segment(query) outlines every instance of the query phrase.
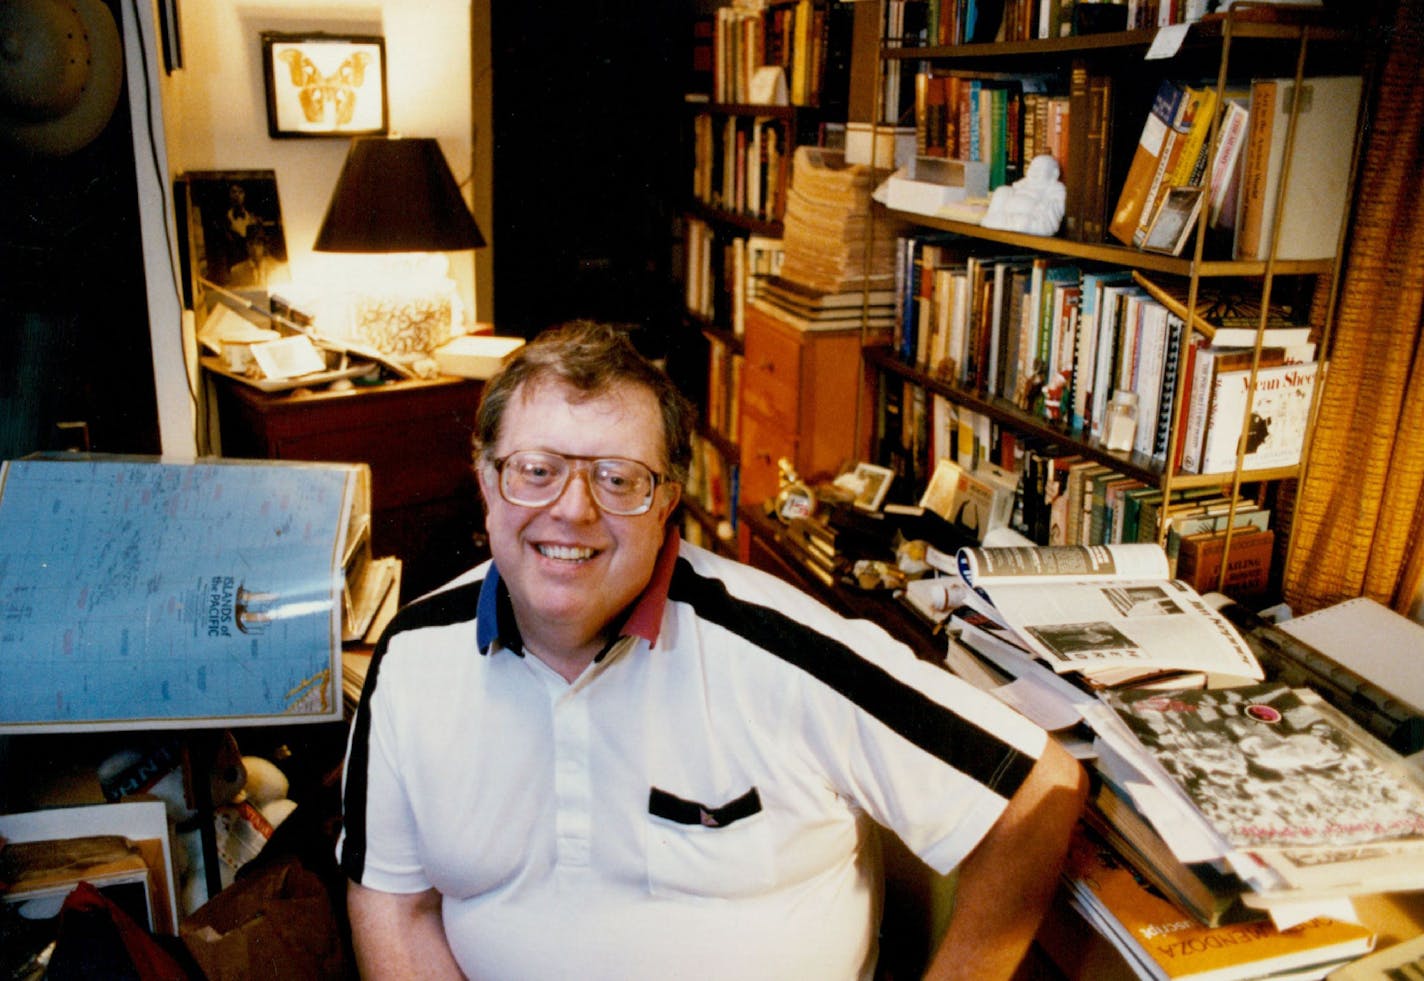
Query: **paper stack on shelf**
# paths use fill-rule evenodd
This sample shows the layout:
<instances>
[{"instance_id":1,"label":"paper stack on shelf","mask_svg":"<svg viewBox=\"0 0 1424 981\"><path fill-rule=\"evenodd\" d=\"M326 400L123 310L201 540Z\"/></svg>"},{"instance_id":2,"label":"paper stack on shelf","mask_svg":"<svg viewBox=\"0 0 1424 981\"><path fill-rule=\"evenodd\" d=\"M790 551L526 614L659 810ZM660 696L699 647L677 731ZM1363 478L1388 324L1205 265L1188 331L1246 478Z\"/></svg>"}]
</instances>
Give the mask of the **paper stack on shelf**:
<instances>
[{"instance_id":1,"label":"paper stack on shelf","mask_svg":"<svg viewBox=\"0 0 1424 981\"><path fill-rule=\"evenodd\" d=\"M866 286L875 289L893 288L894 280L896 230L892 227L871 227L871 191L885 173L863 165L847 164L839 151L803 145L795 150L792 181L783 222L783 244L785 255L780 275L823 294L845 293Z\"/></svg>"}]
</instances>

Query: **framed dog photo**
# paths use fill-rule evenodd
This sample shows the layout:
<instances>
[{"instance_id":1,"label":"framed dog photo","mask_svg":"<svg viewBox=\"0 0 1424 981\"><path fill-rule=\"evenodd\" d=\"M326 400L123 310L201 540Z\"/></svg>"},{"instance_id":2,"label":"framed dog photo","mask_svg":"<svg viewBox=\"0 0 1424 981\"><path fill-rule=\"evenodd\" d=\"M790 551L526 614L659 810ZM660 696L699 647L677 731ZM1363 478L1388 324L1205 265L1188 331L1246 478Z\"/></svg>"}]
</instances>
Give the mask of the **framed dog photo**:
<instances>
[{"instance_id":1,"label":"framed dog photo","mask_svg":"<svg viewBox=\"0 0 1424 981\"><path fill-rule=\"evenodd\" d=\"M375 36L263 32L261 38L269 133L272 138L313 137L348 137L356 135L382 135L389 131L384 37Z\"/></svg>"}]
</instances>

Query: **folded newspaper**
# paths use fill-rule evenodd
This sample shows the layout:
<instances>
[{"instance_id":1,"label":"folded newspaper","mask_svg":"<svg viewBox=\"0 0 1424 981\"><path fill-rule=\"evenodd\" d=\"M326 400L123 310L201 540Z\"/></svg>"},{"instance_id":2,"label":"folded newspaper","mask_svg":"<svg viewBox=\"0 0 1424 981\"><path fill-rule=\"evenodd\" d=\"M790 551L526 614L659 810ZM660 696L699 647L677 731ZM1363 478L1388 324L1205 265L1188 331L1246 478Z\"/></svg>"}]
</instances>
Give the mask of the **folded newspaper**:
<instances>
[{"instance_id":1,"label":"folded newspaper","mask_svg":"<svg viewBox=\"0 0 1424 981\"><path fill-rule=\"evenodd\" d=\"M1170 577L1165 551L1155 543L1122 545L983 548L961 548L951 562L941 553L929 557L932 564L959 577L976 608L1013 630L1035 657L1059 673L1077 672L1088 675L1110 669L1151 667L1163 670L1195 671L1247 681L1263 679L1262 668L1240 633L1190 586Z\"/></svg>"}]
</instances>

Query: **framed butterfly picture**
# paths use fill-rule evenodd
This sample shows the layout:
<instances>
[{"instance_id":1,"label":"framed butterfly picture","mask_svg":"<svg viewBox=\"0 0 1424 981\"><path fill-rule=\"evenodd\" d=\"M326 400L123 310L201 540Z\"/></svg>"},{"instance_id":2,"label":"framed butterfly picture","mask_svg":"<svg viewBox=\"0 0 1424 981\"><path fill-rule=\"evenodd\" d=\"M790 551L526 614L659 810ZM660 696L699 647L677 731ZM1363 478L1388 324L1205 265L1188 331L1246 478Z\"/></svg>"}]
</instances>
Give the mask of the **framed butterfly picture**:
<instances>
[{"instance_id":1,"label":"framed butterfly picture","mask_svg":"<svg viewBox=\"0 0 1424 981\"><path fill-rule=\"evenodd\" d=\"M385 45L383 37L375 36L262 32L261 39L269 134L273 138L318 137L343 137L387 134L388 128Z\"/></svg>"}]
</instances>

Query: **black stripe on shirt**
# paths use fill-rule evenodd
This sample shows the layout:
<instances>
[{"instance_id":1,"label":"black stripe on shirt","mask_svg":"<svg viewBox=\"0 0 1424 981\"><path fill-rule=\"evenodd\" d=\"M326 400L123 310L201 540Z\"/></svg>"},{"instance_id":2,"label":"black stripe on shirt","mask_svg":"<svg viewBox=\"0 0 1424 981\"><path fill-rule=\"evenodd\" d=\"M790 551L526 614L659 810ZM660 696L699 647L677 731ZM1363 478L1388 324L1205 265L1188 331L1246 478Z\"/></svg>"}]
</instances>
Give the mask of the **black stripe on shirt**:
<instances>
[{"instance_id":1,"label":"black stripe on shirt","mask_svg":"<svg viewBox=\"0 0 1424 981\"><path fill-rule=\"evenodd\" d=\"M722 581L699 575L684 558L678 562L669 591L669 601L689 603L699 617L724 628L816 678L914 744L1008 799L1025 779L1036 760L974 724L857 654L853 649L773 609L732 597Z\"/></svg>"},{"instance_id":2,"label":"black stripe on shirt","mask_svg":"<svg viewBox=\"0 0 1424 981\"><path fill-rule=\"evenodd\" d=\"M373 653L354 720L346 771L343 800L344 839L341 858L342 869L352 881L360 883L364 874L367 845L366 808L368 793L369 744L371 720L369 703L378 683L381 664L391 639L402 632L428 627L447 626L469 621L475 617L481 581L475 581L424 597L401 609L384 632Z\"/></svg>"}]
</instances>

